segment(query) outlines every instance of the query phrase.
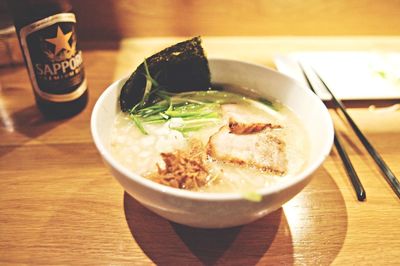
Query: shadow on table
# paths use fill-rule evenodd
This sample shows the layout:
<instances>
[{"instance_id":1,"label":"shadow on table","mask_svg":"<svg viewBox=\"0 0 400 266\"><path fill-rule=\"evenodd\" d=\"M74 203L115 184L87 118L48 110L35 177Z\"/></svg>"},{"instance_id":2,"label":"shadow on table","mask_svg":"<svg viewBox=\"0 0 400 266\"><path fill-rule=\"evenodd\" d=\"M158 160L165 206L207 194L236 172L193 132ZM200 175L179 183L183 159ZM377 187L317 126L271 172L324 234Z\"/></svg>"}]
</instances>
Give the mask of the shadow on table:
<instances>
[{"instance_id":1,"label":"shadow on table","mask_svg":"<svg viewBox=\"0 0 400 266\"><path fill-rule=\"evenodd\" d=\"M202 229L194 228L170 222L154 214L143 207L134 199L125 192L124 199L125 216L132 235L138 244L148 257L157 265L170 265L194 264L192 263L211 265L216 263L249 265L256 264L267 253L273 257L278 257L287 263L293 264L293 249L290 231L282 208L261 219L249 225L224 229ZM272 247L272 245L277 238L279 241L279 246Z\"/></svg>"},{"instance_id":2,"label":"shadow on table","mask_svg":"<svg viewBox=\"0 0 400 266\"><path fill-rule=\"evenodd\" d=\"M294 241L296 264L305 265L330 265L335 259L341 250L347 234L348 220L346 205L342 193L331 175L325 167L320 167L314 174L312 181L306 188L283 207L285 215L288 220ZM352 189L350 182L348 189ZM353 200L357 203L355 195Z\"/></svg>"},{"instance_id":3,"label":"shadow on table","mask_svg":"<svg viewBox=\"0 0 400 266\"><path fill-rule=\"evenodd\" d=\"M156 264L201 264L250 265L258 263L267 264L283 263L290 266L295 263L304 264L317 264L328 265L332 263L342 248L347 231L347 211L343 197L335 181L324 167L320 167L314 174L312 182L299 194L280 209L261 219L248 225L226 229L211 230L207 229L198 229L172 223L150 212L125 192L124 199L124 207L126 220L133 237L146 255Z\"/></svg>"},{"instance_id":4,"label":"shadow on table","mask_svg":"<svg viewBox=\"0 0 400 266\"><path fill-rule=\"evenodd\" d=\"M17 145L11 145L0 149L0 157L5 155L29 140L34 139L48 132L59 125L69 120L68 119L55 121L46 120L35 105L32 105L17 111L11 114L7 114L5 110L3 110L1 118L0 128L3 128L4 132L3 134L17 132L23 135L27 138L24 142L20 143Z\"/></svg>"}]
</instances>

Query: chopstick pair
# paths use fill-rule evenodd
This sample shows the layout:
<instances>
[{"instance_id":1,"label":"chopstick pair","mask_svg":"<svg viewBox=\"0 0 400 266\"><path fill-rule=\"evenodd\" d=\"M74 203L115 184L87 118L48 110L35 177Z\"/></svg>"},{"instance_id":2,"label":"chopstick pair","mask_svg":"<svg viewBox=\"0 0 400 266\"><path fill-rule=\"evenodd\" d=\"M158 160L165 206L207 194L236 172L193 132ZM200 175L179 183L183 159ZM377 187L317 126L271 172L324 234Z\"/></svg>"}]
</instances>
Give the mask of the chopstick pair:
<instances>
[{"instance_id":1,"label":"chopstick pair","mask_svg":"<svg viewBox=\"0 0 400 266\"><path fill-rule=\"evenodd\" d=\"M364 201L366 198L366 193L364 188L356 172L344 147L338 137L336 130L334 130L334 144L340 156L345 167L346 172L351 182L356 193L357 199L360 201ZM305 71L303 66L299 63L299 66L310 89L317 95L313 85L312 84L308 76Z\"/></svg>"},{"instance_id":2,"label":"chopstick pair","mask_svg":"<svg viewBox=\"0 0 400 266\"><path fill-rule=\"evenodd\" d=\"M334 103L342 112L355 133L368 152L381 170L387 181L391 186L396 195L400 198L400 184L398 180L379 154L370 143L355 123L346 110L346 109L342 102L338 99L335 96L326 84L315 70L313 69L314 74L320 81L325 88L331 96ZM366 194L364 189L358 177L346 152L340 142L335 131L335 145L344 164L348 175L350 178L357 195L358 200L362 201L366 198ZM302 65L299 63L300 68L310 88L315 92L315 90L310 81Z\"/></svg>"}]
</instances>

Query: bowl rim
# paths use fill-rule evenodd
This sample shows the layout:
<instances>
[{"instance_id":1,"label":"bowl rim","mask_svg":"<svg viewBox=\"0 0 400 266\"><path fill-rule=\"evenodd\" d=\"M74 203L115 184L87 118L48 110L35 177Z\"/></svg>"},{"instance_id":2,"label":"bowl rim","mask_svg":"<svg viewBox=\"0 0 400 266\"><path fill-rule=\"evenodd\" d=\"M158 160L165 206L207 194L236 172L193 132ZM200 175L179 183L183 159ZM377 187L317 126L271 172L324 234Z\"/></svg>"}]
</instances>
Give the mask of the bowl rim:
<instances>
[{"instance_id":1,"label":"bowl rim","mask_svg":"<svg viewBox=\"0 0 400 266\"><path fill-rule=\"evenodd\" d=\"M234 192L197 192L174 188L159 184L133 172L118 162L106 148L104 143L100 139L99 133L96 126L96 122L98 118L100 108L105 100L115 89L120 89L118 85L127 78L125 77L114 82L105 89L97 100L93 109L91 116L91 133L96 147L104 160L120 173L135 182L147 188L170 196L200 201L236 201L245 200L242 193ZM327 122L328 132L327 140L321 150L321 156L316 160L310 163L300 172L288 178L284 178L278 182L263 187L256 190L257 194L259 194L263 197L267 195L277 194L305 180L320 167L329 154L333 144L334 132L332 119L326 107L319 97L292 78L273 69L260 64L252 63L240 60L214 57L210 57L208 61L218 61L237 64L243 64L252 67L261 68L267 71L271 71L275 74L281 76L290 80L306 94L310 97L312 97L323 113L324 118Z\"/></svg>"}]
</instances>

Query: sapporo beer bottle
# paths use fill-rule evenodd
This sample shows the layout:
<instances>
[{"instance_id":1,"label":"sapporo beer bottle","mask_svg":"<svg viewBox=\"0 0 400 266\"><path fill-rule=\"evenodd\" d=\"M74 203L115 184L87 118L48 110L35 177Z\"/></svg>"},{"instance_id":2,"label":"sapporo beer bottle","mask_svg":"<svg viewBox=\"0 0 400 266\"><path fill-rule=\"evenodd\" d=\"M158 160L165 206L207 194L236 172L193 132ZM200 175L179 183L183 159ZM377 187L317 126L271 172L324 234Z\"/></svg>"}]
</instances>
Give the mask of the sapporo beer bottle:
<instances>
[{"instance_id":1,"label":"sapporo beer bottle","mask_svg":"<svg viewBox=\"0 0 400 266\"><path fill-rule=\"evenodd\" d=\"M77 44L76 27L76 18L69 1L61 0L9 0L8 5L12 14L19 39L32 85L37 105L40 111L48 118L63 118L71 116L78 113L86 106L88 98L87 82L86 82L82 58L82 53Z\"/></svg>"}]
</instances>

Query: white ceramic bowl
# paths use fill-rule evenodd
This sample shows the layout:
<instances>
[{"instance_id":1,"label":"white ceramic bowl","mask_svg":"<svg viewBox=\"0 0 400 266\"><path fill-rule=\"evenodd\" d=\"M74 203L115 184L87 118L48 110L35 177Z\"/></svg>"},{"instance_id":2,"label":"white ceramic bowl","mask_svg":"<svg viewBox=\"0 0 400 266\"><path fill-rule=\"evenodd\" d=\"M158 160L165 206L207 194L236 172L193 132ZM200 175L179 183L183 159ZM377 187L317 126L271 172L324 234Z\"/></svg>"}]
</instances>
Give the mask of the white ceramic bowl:
<instances>
[{"instance_id":1,"label":"white ceramic bowl","mask_svg":"<svg viewBox=\"0 0 400 266\"><path fill-rule=\"evenodd\" d=\"M266 98L278 100L287 106L296 113L307 130L310 141L310 156L307 167L295 176L291 178L285 178L273 185L263 188L258 191L262 196L261 202L253 202L243 199L242 195L233 193L203 193L180 190L155 183L129 170L120 164L112 155L110 151L110 129L116 115L120 110L118 100L120 90L125 80L117 81L105 90L98 100L94 108L91 119L91 129L94 142L110 171L129 194L150 210L169 220L194 227L211 228L219 228L230 227L249 223L270 213L277 209L301 191L309 182L312 174L322 163L329 153L333 142L333 125L329 114L323 103L308 89L302 87L292 79L275 71L262 66L239 61L220 59L210 59L209 63L212 76L212 82L228 83L253 89Z\"/></svg>"}]
</instances>

